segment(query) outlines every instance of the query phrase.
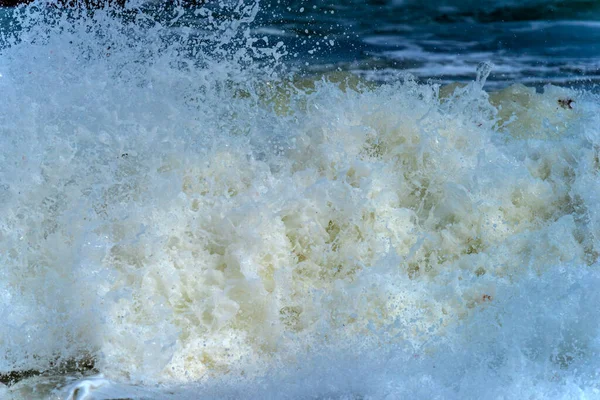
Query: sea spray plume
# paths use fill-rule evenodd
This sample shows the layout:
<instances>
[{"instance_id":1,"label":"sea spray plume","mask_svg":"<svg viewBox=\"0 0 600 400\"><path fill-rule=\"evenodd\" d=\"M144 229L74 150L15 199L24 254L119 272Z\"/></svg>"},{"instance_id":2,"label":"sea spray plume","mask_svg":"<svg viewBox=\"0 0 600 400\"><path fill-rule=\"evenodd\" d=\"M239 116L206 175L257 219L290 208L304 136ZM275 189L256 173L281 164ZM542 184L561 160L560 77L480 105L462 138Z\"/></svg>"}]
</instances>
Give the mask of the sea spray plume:
<instances>
[{"instance_id":1,"label":"sea spray plume","mask_svg":"<svg viewBox=\"0 0 600 400\"><path fill-rule=\"evenodd\" d=\"M173 57L170 67L182 67L190 62L193 66L211 70L212 80L219 80L217 73L222 72L225 76L229 67L229 79L235 79L245 68L252 68L254 73L272 73L282 66L276 61L286 53L281 44L269 44L266 38L256 38L251 35L249 27L259 11L258 2L215 2L202 6L191 6L186 2L153 2L131 1L124 7L117 7L107 3L101 9L76 8L66 7L52 0L43 0L14 9L10 25L3 30L2 49L24 40L26 46L30 44L41 44L49 40L64 41L57 44L56 52L71 53L75 57L87 57L103 59L110 55L116 58L120 49L124 50L123 57L119 61L133 63L154 63L163 58ZM222 68L211 68L220 63ZM238 77L243 82L249 78Z\"/></svg>"},{"instance_id":2,"label":"sea spray plume","mask_svg":"<svg viewBox=\"0 0 600 400\"><path fill-rule=\"evenodd\" d=\"M592 311L590 324L578 325L574 335L550 314L537 318L547 304L563 303L562 298L577 288L565 276L556 263L577 260L567 268L590 268L591 289L596 281L594 242L587 239L586 207L598 207L584 188L572 182L574 167L580 183L594 179L597 169L576 162L593 162L593 139L577 136L578 120L565 120L569 135L550 142L524 140L520 134L509 140L490 124L478 126L482 110L476 107L441 108L434 88L409 81L363 91L343 91L326 81L319 81L310 91L293 93L289 108L299 119L283 125L297 145L284 151L286 163L277 172L265 164L271 153L258 160L244 148L222 148L205 158L169 160L160 167L178 174L185 165L182 194L151 211L156 224L149 229L169 237L163 246L152 247L152 260L140 258L147 246L147 234L140 235L140 241L114 248L114 269L124 274L123 263L132 258L143 265L143 276L128 273L130 295L146 300L135 303L124 296L105 334L103 369L117 379L132 373L145 376L145 382L218 382L220 378L251 385L233 397L259 398L255 384L271 380L269 366L284 366L291 375L280 378L286 383L297 380L296 368L302 370L302 393L375 393L375 398L418 390L425 399L430 394L485 390L472 385L471 377L519 367L521 371L578 368L593 356L593 333L598 325ZM533 115L555 113L557 93L550 88L543 94L531 95L536 106L525 111ZM368 386L350 384L347 377L362 374L365 359L369 370L377 371ZM461 96L479 98L471 103L483 105L489 97L475 85ZM551 329L552 342L565 347L553 355L552 345L536 339L546 329ZM169 334L178 339L171 361L160 371L169 350ZM588 194L585 206L570 195L572 189ZM473 336L486 345L483 352L468 348ZM497 101L512 102L511 90L497 94ZM147 327L160 325L163 335L150 336ZM588 309L597 296L587 296L580 309ZM165 318L184 333L165 330ZM528 313L503 312L504 306L514 310L528 309ZM336 376L335 382L324 384L322 376ZM558 89L560 95L576 96L570 90ZM542 384L555 377L542 375ZM546 300L551 293L558 293L557 299ZM293 394L301 390L289 383Z\"/></svg>"},{"instance_id":3,"label":"sea spray plume","mask_svg":"<svg viewBox=\"0 0 600 400\"><path fill-rule=\"evenodd\" d=\"M145 168L152 170L149 153L176 164L178 151L202 153L224 141L232 145L229 134L245 131L248 120L237 121L234 111L214 105L236 102L234 93L240 85L248 86L244 93L252 93L252 82L264 75L273 78L284 50L280 45L272 47L251 35L248 27L257 12L256 3L240 2L214 4L206 8L187 8L171 4L130 4L123 9L111 7L93 10L53 7L54 3L41 1L12 10L12 26L17 32L3 31L0 65L0 87L4 107L0 110L2 203L1 242L3 311L8 313L2 333L1 371L43 371L64 365L68 360L94 359L101 345L100 332L106 318L102 304L123 295L112 289L116 275L103 263L104 253L112 248L114 222L140 212L126 206L143 198L148 183ZM198 22L191 23L190 14L204 15ZM129 246L123 236L118 246ZM175 165L163 167L165 173Z\"/></svg>"}]
</instances>

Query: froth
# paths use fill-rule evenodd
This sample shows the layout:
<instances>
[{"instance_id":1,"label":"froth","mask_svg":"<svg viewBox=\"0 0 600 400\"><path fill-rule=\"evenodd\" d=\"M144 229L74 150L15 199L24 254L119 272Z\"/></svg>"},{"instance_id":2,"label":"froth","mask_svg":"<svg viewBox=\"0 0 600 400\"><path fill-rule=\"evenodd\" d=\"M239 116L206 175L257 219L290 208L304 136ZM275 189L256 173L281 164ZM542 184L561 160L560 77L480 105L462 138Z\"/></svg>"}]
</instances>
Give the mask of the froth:
<instances>
[{"instance_id":1,"label":"froth","mask_svg":"<svg viewBox=\"0 0 600 400\"><path fill-rule=\"evenodd\" d=\"M0 329L4 356L0 361L0 371L46 369L63 360L93 358L97 369L113 380L148 383L208 382L223 376L258 377L278 366L292 369L300 362L330 355L333 365L348 354L365 356L366 364L377 366L366 354L397 349L396 357L422 371L435 361L440 366L455 346L478 352L467 344L472 337L488 346L478 354L488 362L498 353L496 371L507 371L516 357L499 314L517 331L516 347L535 339L540 330L526 326L531 320L494 310L518 310L527 290L540 307L530 307L546 327L554 324L541 306L561 303L538 282L551 282L563 296L572 296L561 282L565 268L594 280L598 255L598 100L591 95L548 85L542 94L518 85L488 95L478 82L448 90L407 81L375 87L350 79L284 82L230 78L230 63L211 76L216 65L177 65L177 56L164 49L148 63L129 60L125 33L109 56L125 63L118 68L103 55L72 59L71 34L51 33L40 45L17 43L5 49L0 82L7 95L0 117L1 142L0 197L4 211L0 222L1 292L5 323ZM528 365L567 370L585 364L597 342L592 325L572 325L572 336L586 345L565 351L540 361L532 355ZM465 376L474 375L473 359L460 360ZM448 379L438 376L438 392L453 392ZM551 341L539 351L544 355L562 346ZM389 375L384 365L377 376Z\"/></svg>"}]
</instances>

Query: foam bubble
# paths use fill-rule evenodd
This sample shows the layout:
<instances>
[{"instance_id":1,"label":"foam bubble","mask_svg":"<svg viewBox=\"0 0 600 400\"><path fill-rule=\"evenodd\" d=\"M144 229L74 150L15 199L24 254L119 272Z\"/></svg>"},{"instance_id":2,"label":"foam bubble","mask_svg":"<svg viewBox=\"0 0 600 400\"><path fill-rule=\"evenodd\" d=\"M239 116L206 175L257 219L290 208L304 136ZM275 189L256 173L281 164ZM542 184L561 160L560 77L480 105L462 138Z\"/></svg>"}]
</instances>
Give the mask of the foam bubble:
<instances>
[{"instance_id":1,"label":"foam bubble","mask_svg":"<svg viewBox=\"0 0 600 400\"><path fill-rule=\"evenodd\" d=\"M278 46L267 51L245 31L243 18L225 42L219 41L225 25L214 25L211 45L186 47L195 36L186 25L174 29L153 14L137 10L135 26L109 9L72 19L33 7L21 9L29 26L3 53L0 82L6 100L1 110L0 197L4 211L0 229L2 315L0 371L75 371L65 367L68 361L94 360L90 373L101 372L104 377L77 382L78 393L100 398L113 387L125 396L136 396L134 387L163 385L185 397L201 390L214 397L231 396L265 397L337 396L382 398L416 392L418 397L466 397L504 390L559 397L599 390L594 382L598 316L593 310L598 252L598 99L589 93L547 86L542 93L517 84L495 94L483 91L484 76L469 85L446 88L406 81L375 86L341 75L309 80L276 79ZM42 28L32 23L42 18L56 18ZM239 9L251 22L255 9ZM211 50L192 57L182 50ZM348 377L365 376L363 385Z\"/></svg>"}]
</instances>

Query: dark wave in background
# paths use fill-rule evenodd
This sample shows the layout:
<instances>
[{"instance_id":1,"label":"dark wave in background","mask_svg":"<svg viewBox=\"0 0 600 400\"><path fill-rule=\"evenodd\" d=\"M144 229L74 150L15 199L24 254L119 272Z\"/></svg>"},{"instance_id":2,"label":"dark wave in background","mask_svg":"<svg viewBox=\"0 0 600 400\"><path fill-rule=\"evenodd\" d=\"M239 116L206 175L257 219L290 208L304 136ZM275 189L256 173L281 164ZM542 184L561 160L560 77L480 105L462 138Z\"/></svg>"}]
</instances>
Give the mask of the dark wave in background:
<instances>
[{"instance_id":1,"label":"dark wave in background","mask_svg":"<svg viewBox=\"0 0 600 400\"><path fill-rule=\"evenodd\" d=\"M380 81L394 80L399 72L406 71L422 79L434 79L442 82L472 80L478 63L488 60L496 65L490 78L491 85L503 86L515 81L539 85L549 82L593 87L600 77L600 2L591 0L569 1L454 1L380 0L335 2L319 0L294 1L283 4L271 0L265 9L270 11L262 14L261 25L271 27L266 33L284 38L290 49L298 53L298 68L316 71L339 68L356 72ZM310 67L306 67L305 58L310 58ZM328 40L334 40L336 45L330 45Z\"/></svg>"},{"instance_id":2,"label":"dark wave in background","mask_svg":"<svg viewBox=\"0 0 600 400\"><path fill-rule=\"evenodd\" d=\"M356 23L355 27L364 29L363 33L376 31L376 26L385 23L443 23L464 21L473 22L500 22L546 20L579 19L600 20L600 2L593 0L539 0L509 1L439 0L428 1L412 0L372 0L366 1L354 0L339 2L316 0L296 0L283 3L276 0L268 0L268 8L278 8L282 17L293 23L302 20L308 22L315 21L314 17L324 10L335 10L334 17L328 20L334 24L341 19ZM295 11L304 7L305 18L298 19ZM326 21L323 17L317 17L320 22Z\"/></svg>"},{"instance_id":3,"label":"dark wave in background","mask_svg":"<svg viewBox=\"0 0 600 400\"><path fill-rule=\"evenodd\" d=\"M501 87L519 82L540 87L547 83L560 84L595 90L600 79L600 2L591 0L506 1L442 0L427 1L409 0L381 0L336 2L329 0L301 0L287 1L267 0L261 3L261 10L253 24L255 33L263 35L272 43L283 42L288 50L284 63L297 73L313 75L336 70L350 71L379 82L394 81L407 72L420 80L444 83L474 80L476 67L482 62L491 62L494 66L488 82L490 86ZM158 15L166 7L182 3L187 11L175 25L196 26L202 36L204 19L194 12L202 1L186 1L176 2L152 1L148 2L128 1L125 7L154 9ZM203 7L212 9L216 16L236 7L237 1L229 0L224 2L205 2ZM0 23L5 31L14 29L9 20L10 9L0 9Z\"/></svg>"}]
</instances>

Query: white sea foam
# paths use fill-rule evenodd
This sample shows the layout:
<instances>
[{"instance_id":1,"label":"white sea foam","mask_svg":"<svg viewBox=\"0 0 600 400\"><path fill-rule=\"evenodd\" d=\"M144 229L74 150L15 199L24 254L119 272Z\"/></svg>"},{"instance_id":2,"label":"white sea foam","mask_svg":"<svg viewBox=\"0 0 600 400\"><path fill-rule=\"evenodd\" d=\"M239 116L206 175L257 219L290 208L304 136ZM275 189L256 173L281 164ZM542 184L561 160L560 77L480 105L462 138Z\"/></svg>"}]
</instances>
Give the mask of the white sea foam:
<instances>
[{"instance_id":1,"label":"white sea foam","mask_svg":"<svg viewBox=\"0 0 600 400\"><path fill-rule=\"evenodd\" d=\"M78 378L81 370L59 384L53 396L77 398L146 397L267 398L564 398L597 396L599 336L598 286L600 104L593 94L549 86L541 93L517 84L497 93L485 93L482 80L448 89L406 81L374 87L349 76L290 81L276 79L284 47L254 38L247 29L257 10L247 5L238 21L227 20L194 29L153 22L154 14L137 13L135 26L106 10L70 18L32 7L21 10L26 31L0 57L0 205L0 313L0 371L51 371L68 361L92 360L102 376ZM53 379L38 376L4 389L17 399L42 379L46 391Z\"/></svg>"}]
</instances>

